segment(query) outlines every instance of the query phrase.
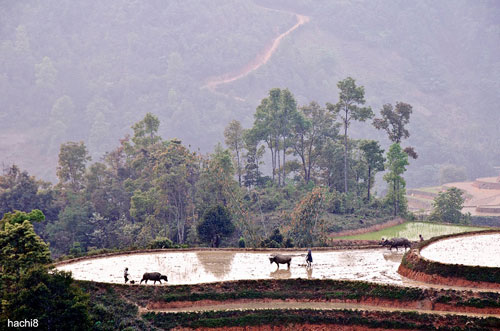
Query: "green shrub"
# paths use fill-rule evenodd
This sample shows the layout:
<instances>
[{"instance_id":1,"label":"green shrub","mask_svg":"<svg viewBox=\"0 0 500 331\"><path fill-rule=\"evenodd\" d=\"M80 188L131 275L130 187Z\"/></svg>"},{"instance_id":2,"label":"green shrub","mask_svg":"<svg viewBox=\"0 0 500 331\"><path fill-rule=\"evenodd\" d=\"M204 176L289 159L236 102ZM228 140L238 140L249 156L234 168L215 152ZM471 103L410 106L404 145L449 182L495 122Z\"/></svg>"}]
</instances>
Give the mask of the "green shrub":
<instances>
[{"instance_id":1,"label":"green shrub","mask_svg":"<svg viewBox=\"0 0 500 331\"><path fill-rule=\"evenodd\" d=\"M242 237L241 236L238 242L239 249L240 248L245 248L246 246L245 239Z\"/></svg>"},{"instance_id":2,"label":"green shrub","mask_svg":"<svg viewBox=\"0 0 500 331\"><path fill-rule=\"evenodd\" d=\"M169 239L165 237L157 237L156 239L151 242L148 246L148 248L155 249L169 248L173 248L174 247L173 242Z\"/></svg>"},{"instance_id":3,"label":"green shrub","mask_svg":"<svg viewBox=\"0 0 500 331\"><path fill-rule=\"evenodd\" d=\"M85 251L84 247L82 247L81 243L77 241L75 241L69 252L72 256L78 257L83 255Z\"/></svg>"}]
</instances>

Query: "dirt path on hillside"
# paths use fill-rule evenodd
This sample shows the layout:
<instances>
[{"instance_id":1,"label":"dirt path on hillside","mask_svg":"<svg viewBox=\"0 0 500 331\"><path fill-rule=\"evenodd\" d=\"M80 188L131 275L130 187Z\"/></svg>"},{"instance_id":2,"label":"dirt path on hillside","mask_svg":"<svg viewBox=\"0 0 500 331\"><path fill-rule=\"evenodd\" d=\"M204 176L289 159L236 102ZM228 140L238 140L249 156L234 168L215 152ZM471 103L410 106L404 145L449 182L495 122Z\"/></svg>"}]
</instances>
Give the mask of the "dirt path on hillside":
<instances>
[{"instance_id":1,"label":"dirt path on hillside","mask_svg":"<svg viewBox=\"0 0 500 331\"><path fill-rule=\"evenodd\" d=\"M207 89L214 93L224 95L230 97L230 96L216 90L218 86L238 80L245 77L267 63L278 48L282 40L288 35L305 23L309 22L310 17L287 11L275 9L259 6L260 7L269 10L292 14L297 18L297 23L289 29L272 40L261 52L257 54L255 58L237 71L228 73L215 77L209 78L205 85L201 89ZM245 100L238 97L232 97L240 102Z\"/></svg>"}]
</instances>

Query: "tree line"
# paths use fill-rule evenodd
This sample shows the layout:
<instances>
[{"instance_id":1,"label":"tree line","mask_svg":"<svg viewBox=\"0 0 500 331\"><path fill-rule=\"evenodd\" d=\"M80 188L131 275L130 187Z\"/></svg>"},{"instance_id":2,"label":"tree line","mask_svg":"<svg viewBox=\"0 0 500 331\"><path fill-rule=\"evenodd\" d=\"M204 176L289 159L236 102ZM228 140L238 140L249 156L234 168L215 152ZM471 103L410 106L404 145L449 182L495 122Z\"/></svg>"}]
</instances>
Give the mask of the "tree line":
<instances>
[{"instance_id":1,"label":"tree line","mask_svg":"<svg viewBox=\"0 0 500 331\"><path fill-rule=\"evenodd\" d=\"M161 122L151 112L132 126L133 134L123 137L116 148L106 153L101 161L91 163L90 153L83 142L68 142L61 145L57 170L58 183L54 185L36 179L14 165L6 169L0 179L0 210L1 214L14 210L29 211L36 208L43 211L48 220L35 224L35 230L48 242L54 254L79 254L94 249L155 246L166 247L174 245L233 245L241 238L248 245L260 245L276 226L298 244L326 244L322 239L330 229L324 227L323 212L334 214L356 214L360 209L383 210L385 214L406 215L404 172L408 163L408 156L417 157L412 148L401 148L401 142L410 135L406 128L413 107L401 102L385 105L377 119L370 107L364 106L364 88L349 77L338 83L339 97L335 104L329 102L324 108L314 101L299 107L292 93L287 89L272 88L255 110L253 127L245 129L235 120L229 123L224 132L227 149L220 144L210 153L205 155L193 150L175 138L165 140L157 133ZM385 154L378 141L363 139L350 139L348 129L353 121L366 121L371 119L376 127L387 132L393 143ZM388 183L388 191L384 198L375 198L371 192L376 172L387 170L384 178ZM270 154L270 173L265 175L264 156ZM272 218L282 220L281 227L268 223ZM292 231L292 224L303 224L296 231ZM317 211L309 213L307 205L313 205ZM304 233L315 233L304 241Z\"/></svg>"},{"instance_id":2,"label":"tree line","mask_svg":"<svg viewBox=\"0 0 500 331\"><path fill-rule=\"evenodd\" d=\"M364 88L356 85L355 80L349 77L338 83L339 99L336 104L328 103L324 108L314 101L299 108L292 94L288 89L271 88L268 96L262 100L255 113L253 127L244 130L240 123L234 120L227 126L224 133L226 144L233 154L237 172L239 185L251 188L262 185L267 179L259 169L266 147L271 156L271 181L278 186L284 186L289 182L302 182L306 184L322 185L340 192L348 193L353 190L359 197L364 191L368 203L371 198L371 191L375 174L384 170L384 152L377 141L362 139L357 140L348 138L348 129L353 121L364 122L374 117L373 124L377 129L386 131L392 143L386 165L390 172L386 180L392 184L392 190L399 192L404 186L404 181L399 177L405 170L409 156L416 159L417 154L412 146L401 149L401 141L409 137L407 127L413 106L402 102L397 102L394 108L391 104L384 104L380 118L375 118L371 107L365 107ZM287 155L292 159L287 161ZM294 177L288 178L291 173Z\"/></svg>"}]
</instances>

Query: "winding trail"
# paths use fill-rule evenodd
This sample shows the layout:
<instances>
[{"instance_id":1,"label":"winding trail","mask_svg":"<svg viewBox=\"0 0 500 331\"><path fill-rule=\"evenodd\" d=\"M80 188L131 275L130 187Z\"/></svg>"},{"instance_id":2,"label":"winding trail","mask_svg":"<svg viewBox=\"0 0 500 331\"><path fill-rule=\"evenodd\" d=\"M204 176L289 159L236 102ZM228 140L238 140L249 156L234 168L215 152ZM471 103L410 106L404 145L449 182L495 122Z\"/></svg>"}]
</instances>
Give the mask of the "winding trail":
<instances>
[{"instance_id":1,"label":"winding trail","mask_svg":"<svg viewBox=\"0 0 500 331\"><path fill-rule=\"evenodd\" d=\"M278 48L281 42L284 38L302 25L310 21L310 17L287 11L258 6L265 9L285 13L289 13L295 15L297 22L296 24L286 31L278 36L270 43L251 61L237 71L228 73L218 76L209 78L206 83L202 87L202 89L207 89L214 93L230 97L229 95L217 91L217 87L224 84L230 83L245 77L267 63ZM234 97L233 98L239 101L246 101L242 98Z\"/></svg>"}]
</instances>

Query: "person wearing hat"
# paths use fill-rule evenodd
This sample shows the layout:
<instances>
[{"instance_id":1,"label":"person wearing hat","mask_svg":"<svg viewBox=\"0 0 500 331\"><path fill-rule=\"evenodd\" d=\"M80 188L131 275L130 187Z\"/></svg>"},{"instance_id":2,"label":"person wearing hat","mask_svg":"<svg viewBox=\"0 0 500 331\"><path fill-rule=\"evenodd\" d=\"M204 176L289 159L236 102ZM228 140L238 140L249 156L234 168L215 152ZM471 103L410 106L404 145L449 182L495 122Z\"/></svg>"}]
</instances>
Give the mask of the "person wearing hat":
<instances>
[{"instance_id":1,"label":"person wearing hat","mask_svg":"<svg viewBox=\"0 0 500 331\"><path fill-rule=\"evenodd\" d=\"M127 266L124 271L124 275L125 283L127 283L129 279L128 277L129 275Z\"/></svg>"},{"instance_id":2,"label":"person wearing hat","mask_svg":"<svg viewBox=\"0 0 500 331\"><path fill-rule=\"evenodd\" d=\"M311 249L308 249L307 258L306 256L307 267L311 267L311 264L313 260L312 258L312 254Z\"/></svg>"}]
</instances>

